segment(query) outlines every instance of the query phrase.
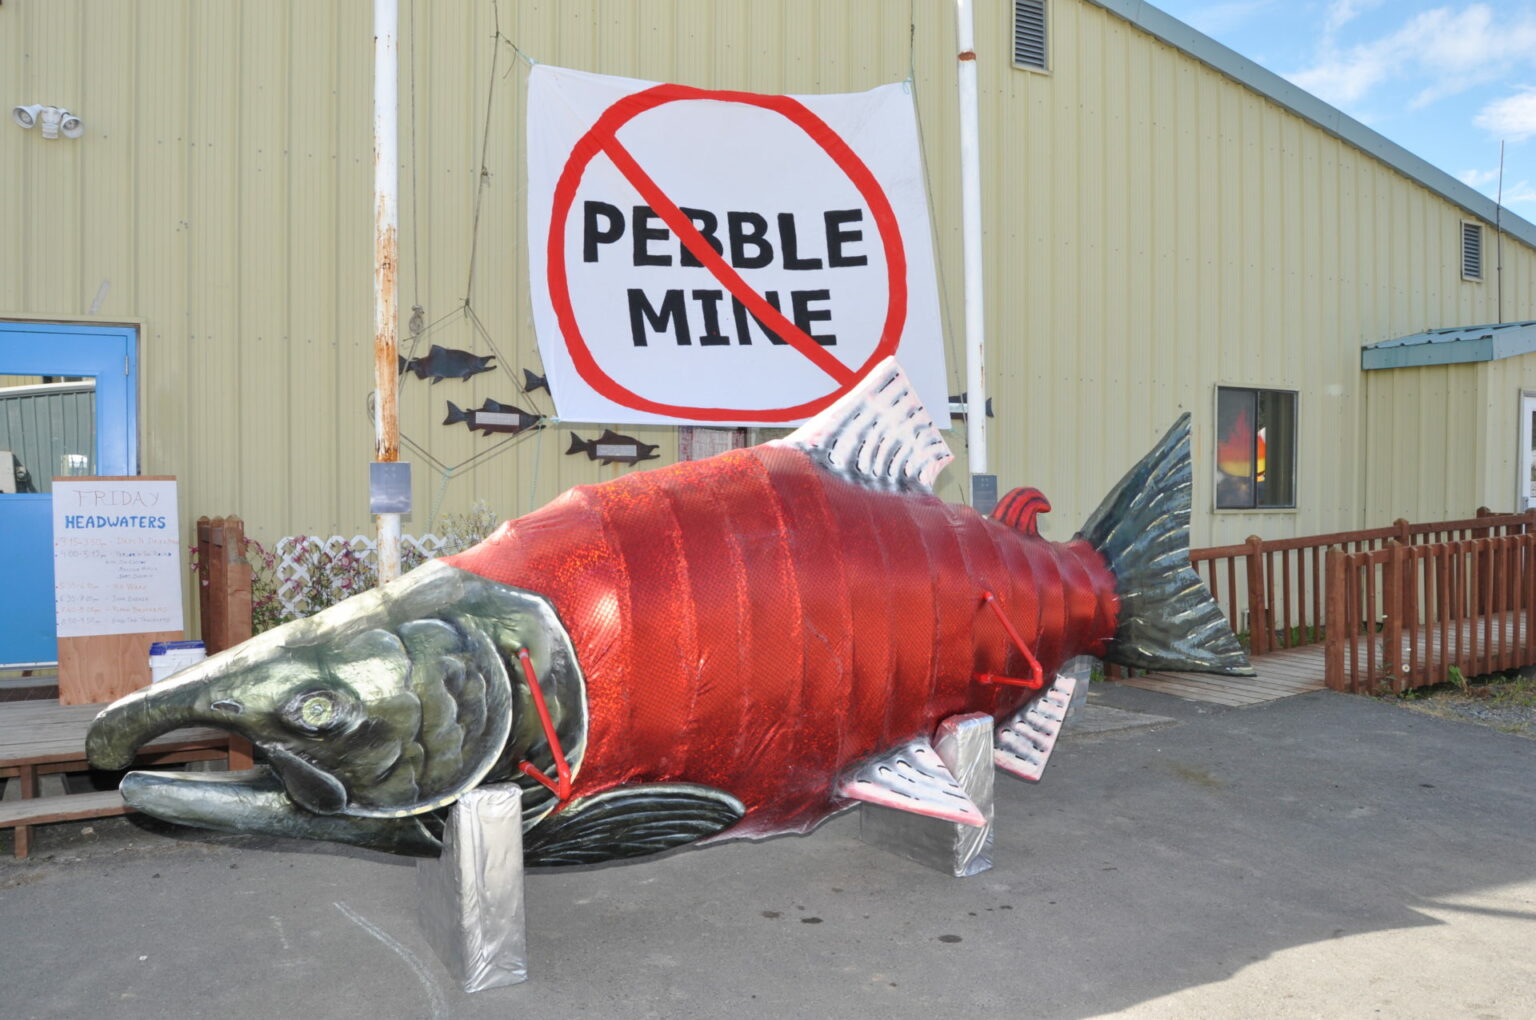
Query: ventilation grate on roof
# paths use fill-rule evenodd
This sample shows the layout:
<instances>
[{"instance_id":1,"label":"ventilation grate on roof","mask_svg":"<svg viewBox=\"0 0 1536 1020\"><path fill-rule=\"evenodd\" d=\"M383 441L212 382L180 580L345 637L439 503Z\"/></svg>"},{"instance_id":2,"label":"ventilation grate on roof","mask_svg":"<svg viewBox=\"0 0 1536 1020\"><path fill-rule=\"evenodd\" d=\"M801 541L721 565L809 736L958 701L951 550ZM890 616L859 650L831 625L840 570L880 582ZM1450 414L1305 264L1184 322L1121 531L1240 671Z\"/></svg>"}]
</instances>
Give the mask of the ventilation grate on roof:
<instances>
[{"instance_id":1,"label":"ventilation grate on roof","mask_svg":"<svg viewBox=\"0 0 1536 1020\"><path fill-rule=\"evenodd\" d=\"M1013 64L1019 66L1043 70L1047 69L1047 39L1046 0L1014 0Z\"/></svg>"},{"instance_id":2,"label":"ventilation grate on roof","mask_svg":"<svg viewBox=\"0 0 1536 1020\"><path fill-rule=\"evenodd\" d=\"M1483 252L1482 224L1470 222L1462 222L1462 277L1471 280L1481 280L1483 276Z\"/></svg>"}]
</instances>

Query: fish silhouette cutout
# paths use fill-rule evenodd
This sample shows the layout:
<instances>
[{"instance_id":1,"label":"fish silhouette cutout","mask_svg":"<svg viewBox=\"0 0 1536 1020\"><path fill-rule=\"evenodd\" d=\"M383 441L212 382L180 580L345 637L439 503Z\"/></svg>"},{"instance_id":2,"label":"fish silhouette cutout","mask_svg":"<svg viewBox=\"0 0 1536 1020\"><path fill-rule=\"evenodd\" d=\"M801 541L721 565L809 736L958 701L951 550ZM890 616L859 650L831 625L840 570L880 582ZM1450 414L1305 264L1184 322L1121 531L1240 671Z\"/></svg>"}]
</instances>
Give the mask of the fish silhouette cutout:
<instances>
[{"instance_id":1,"label":"fish silhouette cutout","mask_svg":"<svg viewBox=\"0 0 1536 1020\"><path fill-rule=\"evenodd\" d=\"M968 390L959 394L949 395L949 414L963 416L968 413ZM985 402L985 415L989 418L995 417L992 398L988 396Z\"/></svg>"},{"instance_id":2,"label":"fish silhouette cutout","mask_svg":"<svg viewBox=\"0 0 1536 1020\"><path fill-rule=\"evenodd\" d=\"M468 379L474 375L492 370L491 363L495 356L479 356L467 351L433 345L425 357L407 359L400 355L398 359L398 372L402 375L412 371L419 379L431 378L434 383L446 378Z\"/></svg>"},{"instance_id":3,"label":"fish silhouette cutout","mask_svg":"<svg viewBox=\"0 0 1536 1020\"><path fill-rule=\"evenodd\" d=\"M615 433L611 430L605 430L597 439L585 440L573 434L567 454L585 453L590 460L600 460L605 465L616 463L633 464L643 460L658 459L658 444L645 444L631 437Z\"/></svg>"},{"instance_id":4,"label":"fish silhouette cutout","mask_svg":"<svg viewBox=\"0 0 1536 1020\"><path fill-rule=\"evenodd\" d=\"M548 392L548 388L547 377L533 372L527 368L523 369L524 379L523 389L525 393L530 394L539 389L542 389Z\"/></svg>"},{"instance_id":5,"label":"fish silhouette cutout","mask_svg":"<svg viewBox=\"0 0 1536 1020\"><path fill-rule=\"evenodd\" d=\"M485 435L500 433L514 435L530 429L542 421L542 416L525 411L513 405L505 405L488 398L480 408L463 410L451 401L447 403L448 412L443 424L450 425L465 422L471 432L478 431Z\"/></svg>"}]
</instances>

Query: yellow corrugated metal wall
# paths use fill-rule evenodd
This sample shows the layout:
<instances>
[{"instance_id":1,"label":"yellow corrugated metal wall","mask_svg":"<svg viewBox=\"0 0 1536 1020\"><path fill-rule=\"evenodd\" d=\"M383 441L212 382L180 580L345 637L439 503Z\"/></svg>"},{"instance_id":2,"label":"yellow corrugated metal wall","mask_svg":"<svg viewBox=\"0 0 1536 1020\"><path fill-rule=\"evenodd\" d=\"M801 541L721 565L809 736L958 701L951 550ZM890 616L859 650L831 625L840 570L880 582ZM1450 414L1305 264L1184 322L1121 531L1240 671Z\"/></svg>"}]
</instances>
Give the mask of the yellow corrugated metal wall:
<instances>
[{"instance_id":1,"label":"yellow corrugated metal wall","mask_svg":"<svg viewBox=\"0 0 1536 1020\"><path fill-rule=\"evenodd\" d=\"M1520 417L1523 393L1536 392L1536 356L1526 355L1483 364L1479 368L1484 390L1481 403L1485 415L1480 432L1479 461L1482 479L1480 504L1497 510L1516 511L1525 509L1521 500L1526 487L1520 485L1521 441ZM1474 414L1477 408L1452 403L1449 408L1450 415Z\"/></svg>"},{"instance_id":2,"label":"yellow corrugated metal wall","mask_svg":"<svg viewBox=\"0 0 1536 1020\"><path fill-rule=\"evenodd\" d=\"M1358 345L1435 326L1493 320L1493 287L1462 282L1456 269L1461 211L1440 197L1091 3L1051 0L1051 74L1009 67L1009 3L977 4L982 96L993 463L1002 485L1037 484L1057 503L1046 532L1065 537L1182 409L1196 414L1196 544L1330 530L1406 513L1464 513L1435 471L1465 471L1458 439L1393 464L1420 479L1383 504L1369 495L1364 453L1374 436ZM48 142L8 124L0 128L0 174L11 183L0 228L0 316L80 317L107 283L100 318L143 323L143 469L181 476L185 516L240 512L256 536L367 531L365 468L373 449L364 400L371 387L371 30L369 5L275 0L7 0L0 8L0 96L70 107L87 125L79 142ZM401 0L401 337L416 303L431 326L420 342L498 353L509 370L435 388L410 377L402 383L402 432L444 466L457 466L497 442L440 425L447 399L467 408L489 398L529 406L512 381L536 363L524 260L521 146L527 65L521 57L606 73L771 92L853 91L913 75L926 148L947 324L962 321L951 3L877 0ZM1210 513L1213 388L1217 383L1298 389L1301 403L1299 510L1272 514ZM622 473L565 454L569 427L527 438L450 480L415 452L417 512L406 531L426 531L430 512L485 501L501 515L524 513L568 486ZM1505 318L1533 317L1533 252L1505 242ZM622 429L660 447L664 464L676 456L675 429ZM963 429L944 493L963 492ZM950 336L951 392L962 388L957 336ZM1413 431L1427 450L1447 435Z\"/></svg>"}]
</instances>

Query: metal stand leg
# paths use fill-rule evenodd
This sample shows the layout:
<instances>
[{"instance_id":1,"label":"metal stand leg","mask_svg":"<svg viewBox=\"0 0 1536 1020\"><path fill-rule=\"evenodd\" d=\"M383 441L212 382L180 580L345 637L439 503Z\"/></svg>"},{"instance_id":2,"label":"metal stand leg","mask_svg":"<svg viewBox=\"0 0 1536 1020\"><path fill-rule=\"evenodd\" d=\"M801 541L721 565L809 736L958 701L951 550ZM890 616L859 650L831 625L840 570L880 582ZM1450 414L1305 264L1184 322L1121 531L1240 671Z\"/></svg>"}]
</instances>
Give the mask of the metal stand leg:
<instances>
[{"instance_id":1,"label":"metal stand leg","mask_svg":"<svg viewBox=\"0 0 1536 1020\"><path fill-rule=\"evenodd\" d=\"M862 841L958 877L969 877L992 867L989 855L993 837L994 796L993 719L984 712L944 719L933 744L941 760L977 807L984 812L988 824L981 828L944 821L870 804L860 805Z\"/></svg>"},{"instance_id":2,"label":"metal stand leg","mask_svg":"<svg viewBox=\"0 0 1536 1020\"><path fill-rule=\"evenodd\" d=\"M466 993L527 980L526 938L522 834L521 789L511 784L478 788L463 795L451 810L444 837L444 852L438 860L417 861L418 917L425 937Z\"/></svg>"}]
</instances>

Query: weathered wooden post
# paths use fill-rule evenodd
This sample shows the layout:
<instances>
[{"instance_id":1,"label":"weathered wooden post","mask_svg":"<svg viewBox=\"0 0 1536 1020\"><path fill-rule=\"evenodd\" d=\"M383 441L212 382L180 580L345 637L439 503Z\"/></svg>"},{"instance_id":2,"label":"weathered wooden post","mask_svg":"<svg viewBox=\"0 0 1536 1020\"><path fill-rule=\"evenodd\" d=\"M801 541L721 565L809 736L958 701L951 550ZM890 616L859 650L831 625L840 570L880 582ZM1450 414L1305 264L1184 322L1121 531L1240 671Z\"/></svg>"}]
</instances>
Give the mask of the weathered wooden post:
<instances>
[{"instance_id":1,"label":"weathered wooden post","mask_svg":"<svg viewBox=\"0 0 1536 1020\"><path fill-rule=\"evenodd\" d=\"M252 571L245 553L246 542L241 518L232 516L227 518L200 517L197 523L199 562L199 601L202 637L209 655L223 651L252 637ZM247 769L253 765L251 744L243 738L231 736L229 747L229 767L233 770Z\"/></svg>"},{"instance_id":2,"label":"weathered wooden post","mask_svg":"<svg viewBox=\"0 0 1536 1020\"><path fill-rule=\"evenodd\" d=\"M1344 676L1344 659L1347 624L1345 617L1345 562L1348 554L1340 547L1332 547L1326 552L1325 575L1326 608L1325 625L1325 682L1329 689L1343 693L1351 690Z\"/></svg>"},{"instance_id":3,"label":"weathered wooden post","mask_svg":"<svg viewBox=\"0 0 1536 1020\"><path fill-rule=\"evenodd\" d=\"M1406 662L1402 639L1402 618L1406 603L1404 588L1408 548L1395 539L1387 550L1389 554L1384 564L1383 593L1385 619L1382 633L1383 651L1382 666L1390 672L1390 684L1394 693L1402 693Z\"/></svg>"},{"instance_id":4,"label":"weathered wooden post","mask_svg":"<svg viewBox=\"0 0 1536 1020\"><path fill-rule=\"evenodd\" d=\"M1247 595L1249 613L1250 657L1264 654L1269 648L1269 625L1265 591L1265 575L1263 557L1262 539L1254 534L1246 539Z\"/></svg>"}]
</instances>

